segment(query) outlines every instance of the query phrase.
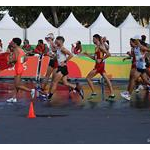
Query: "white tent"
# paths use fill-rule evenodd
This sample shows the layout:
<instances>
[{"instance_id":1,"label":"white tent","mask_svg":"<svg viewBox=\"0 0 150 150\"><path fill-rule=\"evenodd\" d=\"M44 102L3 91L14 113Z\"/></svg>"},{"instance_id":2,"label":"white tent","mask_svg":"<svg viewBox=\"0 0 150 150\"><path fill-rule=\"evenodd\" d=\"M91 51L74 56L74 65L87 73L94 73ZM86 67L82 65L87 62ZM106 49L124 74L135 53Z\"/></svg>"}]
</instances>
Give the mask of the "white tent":
<instances>
[{"instance_id":1,"label":"white tent","mask_svg":"<svg viewBox=\"0 0 150 150\"><path fill-rule=\"evenodd\" d=\"M149 31L149 41L148 41L150 44L150 23L146 26L146 30L147 28Z\"/></svg>"},{"instance_id":2,"label":"white tent","mask_svg":"<svg viewBox=\"0 0 150 150\"><path fill-rule=\"evenodd\" d=\"M30 44L35 45L37 45L39 39L41 39L45 40L46 35L50 33L53 33L55 37L58 35L58 29L53 26L47 21L42 12L41 12L39 16L36 20L27 30L27 37L26 37L30 42Z\"/></svg>"},{"instance_id":3,"label":"white tent","mask_svg":"<svg viewBox=\"0 0 150 150\"><path fill-rule=\"evenodd\" d=\"M73 13L70 13L69 17L66 20L59 28L59 35L63 36L65 39L65 46L66 44L67 48L69 48L72 46L70 45L74 43L79 40L80 40L82 44L89 44L89 29L85 28L82 24L80 24L74 16Z\"/></svg>"},{"instance_id":4,"label":"white tent","mask_svg":"<svg viewBox=\"0 0 150 150\"><path fill-rule=\"evenodd\" d=\"M0 22L0 37L2 40L3 44L3 48L4 52L6 50L9 43L12 39L12 38L17 37L21 38L22 39L24 38L23 33L23 29L16 24L9 15L10 14L6 13Z\"/></svg>"},{"instance_id":5,"label":"white tent","mask_svg":"<svg viewBox=\"0 0 150 150\"><path fill-rule=\"evenodd\" d=\"M130 42L129 44L130 38L131 38L135 36L136 35L146 35L147 37L147 42L149 42L149 30L139 25L133 17L131 13L129 13L129 14L122 24L119 26L120 30L121 44L121 52L124 53L125 53L131 49L130 46Z\"/></svg>"},{"instance_id":6,"label":"white tent","mask_svg":"<svg viewBox=\"0 0 150 150\"><path fill-rule=\"evenodd\" d=\"M100 13L100 14L94 23L89 27L90 31L90 41L92 44L92 38L94 34L100 34L102 36L106 36L110 43L110 52L113 53L120 53L120 33L119 29L115 27L106 20L102 13Z\"/></svg>"}]
</instances>

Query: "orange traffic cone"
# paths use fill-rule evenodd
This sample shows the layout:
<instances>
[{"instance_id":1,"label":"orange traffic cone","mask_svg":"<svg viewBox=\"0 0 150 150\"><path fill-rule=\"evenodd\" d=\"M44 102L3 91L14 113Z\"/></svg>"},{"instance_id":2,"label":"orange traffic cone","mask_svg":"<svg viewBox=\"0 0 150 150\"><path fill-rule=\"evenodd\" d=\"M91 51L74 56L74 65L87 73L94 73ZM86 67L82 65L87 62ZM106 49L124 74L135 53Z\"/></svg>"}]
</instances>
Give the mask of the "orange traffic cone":
<instances>
[{"instance_id":1,"label":"orange traffic cone","mask_svg":"<svg viewBox=\"0 0 150 150\"><path fill-rule=\"evenodd\" d=\"M36 118L36 116L34 110L33 102L31 101L29 109L29 113L27 117L28 118Z\"/></svg>"}]
</instances>

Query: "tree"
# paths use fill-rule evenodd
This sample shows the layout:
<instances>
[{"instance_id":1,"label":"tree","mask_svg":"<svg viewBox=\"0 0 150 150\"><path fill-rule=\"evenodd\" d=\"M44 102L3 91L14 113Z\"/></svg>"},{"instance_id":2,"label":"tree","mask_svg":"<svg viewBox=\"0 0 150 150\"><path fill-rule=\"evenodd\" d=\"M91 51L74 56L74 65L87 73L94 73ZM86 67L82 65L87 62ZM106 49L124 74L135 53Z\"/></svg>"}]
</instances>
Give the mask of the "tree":
<instances>
[{"instance_id":1,"label":"tree","mask_svg":"<svg viewBox=\"0 0 150 150\"><path fill-rule=\"evenodd\" d=\"M127 16L130 11L138 22L139 21L144 27L145 23L149 24L150 15L150 7L148 6L98 6L72 6L74 7L68 6L41 6L43 7L35 6L2 6L1 5L0 10L9 10L9 14L13 17L14 21L20 25L21 27L28 28L36 19L42 11L48 21L52 24L57 27L61 25L66 19L69 16L70 12L73 12L75 16L83 25L87 27L91 25L95 20L98 16L100 12L104 12L103 13L106 18L112 25L117 26L121 24Z\"/></svg>"}]
</instances>

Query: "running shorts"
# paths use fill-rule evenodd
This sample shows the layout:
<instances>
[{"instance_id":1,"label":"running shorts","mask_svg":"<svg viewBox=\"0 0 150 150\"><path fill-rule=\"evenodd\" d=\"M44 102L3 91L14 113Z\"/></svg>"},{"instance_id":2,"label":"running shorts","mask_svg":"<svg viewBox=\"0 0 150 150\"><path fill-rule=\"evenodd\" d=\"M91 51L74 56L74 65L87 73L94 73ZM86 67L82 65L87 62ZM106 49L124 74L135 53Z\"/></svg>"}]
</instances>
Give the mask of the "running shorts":
<instances>
[{"instance_id":1,"label":"running shorts","mask_svg":"<svg viewBox=\"0 0 150 150\"><path fill-rule=\"evenodd\" d=\"M58 66L57 74L59 72L61 72L63 75L64 76L68 75L68 69L66 65L65 66L61 67L63 66Z\"/></svg>"},{"instance_id":2,"label":"running shorts","mask_svg":"<svg viewBox=\"0 0 150 150\"><path fill-rule=\"evenodd\" d=\"M105 63L104 62L102 63L97 63L94 68L93 70L96 70L96 73L100 73L101 75L106 72L105 69Z\"/></svg>"}]
</instances>

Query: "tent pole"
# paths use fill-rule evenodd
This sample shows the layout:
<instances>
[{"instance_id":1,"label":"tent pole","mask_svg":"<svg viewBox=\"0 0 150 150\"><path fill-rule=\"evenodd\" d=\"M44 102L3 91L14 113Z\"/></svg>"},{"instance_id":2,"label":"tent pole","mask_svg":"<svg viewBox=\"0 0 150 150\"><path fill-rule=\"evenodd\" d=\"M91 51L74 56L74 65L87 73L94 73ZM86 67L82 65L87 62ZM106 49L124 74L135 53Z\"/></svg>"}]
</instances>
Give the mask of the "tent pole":
<instances>
[{"instance_id":1,"label":"tent pole","mask_svg":"<svg viewBox=\"0 0 150 150\"><path fill-rule=\"evenodd\" d=\"M120 56L122 56L122 30L120 28Z\"/></svg>"},{"instance_id":2,"label":"tent pole","mask_svg":"<svg viewBox=\"0 0 150 150\"><path fill-rule=\"evenodd\" d=\"M60 29L58 27L58 36L60 36Z\"/></svg>"},{"instance_id":3,"label":"tent pole","mask_svg":"<svg viewBox=\"0 0 150 150\"><path fill-rule=\"evenodd\" d=\"M89 29L89 44L91 44L91 29Z\"/></svg>"},{"instance_id":4,"label":"tent pole","mask_svg":"<svg viewBox=\"0 0 150 150\"><path fill-rule=\"evenodd\" d=\"M27 39L27 29L25 27L24 32L24 40Z\"/></svg>"}]
</instances>

